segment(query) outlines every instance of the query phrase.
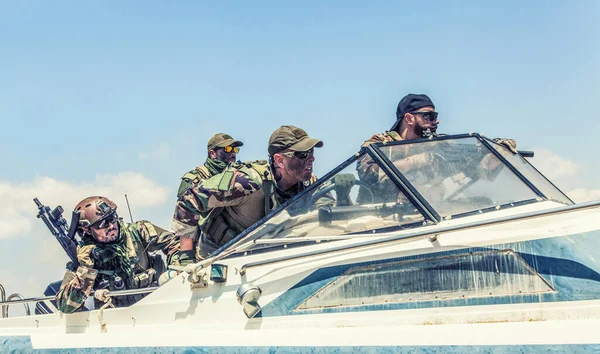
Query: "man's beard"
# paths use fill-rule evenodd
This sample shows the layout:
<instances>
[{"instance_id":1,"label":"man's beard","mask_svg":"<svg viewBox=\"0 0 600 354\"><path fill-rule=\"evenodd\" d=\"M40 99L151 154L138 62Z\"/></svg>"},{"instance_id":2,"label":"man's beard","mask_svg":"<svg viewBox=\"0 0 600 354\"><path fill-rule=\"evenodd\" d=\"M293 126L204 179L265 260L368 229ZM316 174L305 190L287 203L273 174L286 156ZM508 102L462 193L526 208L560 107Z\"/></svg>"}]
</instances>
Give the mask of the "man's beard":
<instances>
[{"instance_id":1,"label":"man's beard","mask_svg":"<svg viewBox=\"0 0 600 354\"><path fill-rule=\"evenodd\" d=\"M419 134L422 138L426 138L435 137L437 136L436 130L437 132L437 125L434 125L430 127L425 127L420 124L417 123L415 129L418 136Z\"/></svg>"}]
</instances>

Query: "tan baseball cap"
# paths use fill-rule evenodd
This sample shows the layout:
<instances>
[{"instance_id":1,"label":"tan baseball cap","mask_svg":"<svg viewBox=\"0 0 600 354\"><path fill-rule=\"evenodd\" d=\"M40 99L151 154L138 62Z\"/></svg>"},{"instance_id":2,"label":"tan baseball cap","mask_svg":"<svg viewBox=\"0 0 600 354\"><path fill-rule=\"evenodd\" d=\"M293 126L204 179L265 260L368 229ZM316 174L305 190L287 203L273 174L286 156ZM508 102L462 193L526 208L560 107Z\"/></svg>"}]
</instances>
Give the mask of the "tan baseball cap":
<instances>
[{"instance_id":1,"label":"tan baseball cap","mask_svg":"<svg viewBox=\"0 0 600 354\"><path fill-rule=\"evenodd\" d=\"M225 147L228 146L243 146L243 143L234 139L229 135L224 133L218 133L209 139L207 146L207 151L212 149Z\"/></svg>"},{"instance_id":2,"label":"tan baseball cap","mask_svg":"<svg viewBox=\"0 0 600 354\"><path fill-rule=\"evenodd\" d=\"M289 149L293 151L307 151L315 147L319 148L323 146L323 142L317 139L310 138L306 132L302 129L291 125L284 125L273 132L269 140L268 151L269 155L272 156L277 153L286 149Z\"/></svg>"}]
</instances>

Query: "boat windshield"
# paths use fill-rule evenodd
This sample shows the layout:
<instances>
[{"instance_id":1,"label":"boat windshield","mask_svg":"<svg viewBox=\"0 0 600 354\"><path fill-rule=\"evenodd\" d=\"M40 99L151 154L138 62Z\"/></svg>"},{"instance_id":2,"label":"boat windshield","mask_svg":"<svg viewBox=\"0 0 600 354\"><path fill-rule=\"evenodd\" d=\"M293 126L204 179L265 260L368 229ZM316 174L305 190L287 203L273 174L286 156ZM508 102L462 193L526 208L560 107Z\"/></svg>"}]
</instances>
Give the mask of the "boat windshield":
<instances>
[{"instance_id":1,"label":"boat windshield","mask_svg":"<svg viewBox=\"0 0 600 354\"><path fill-rule=\"evenodd\" d=\"M245 237L243 241L258 239L308 238L315 237L325 240L331 237L365 232L371 230L384 230L389 228L406 227L412 227L423 224L425 218L406 197L399 187L395 185L383 174L381 183L385 183L389 189L389 193L396 197L383 202L376 201L374 197L377 192L361 179L357 169L366 158L370 161L369 168L379 173L379 166L363 151L360 155L348 161L334 172L317 181L317 185L312 186L278 211ZM254 247L267 247L264 245L257 245Z\"/></svg>"},{"instance_id":2,"label":"boat windshield","mask_svg":"<svg viewBox=\"0 0 600 354\"><path fill-rule=\"evenodd\" d=\"M456 139L433 140L415 143L388 144L379 148L383 154L437 212L442 217L448 218L455 215L535 199L539 196L502 161L477 137L467 137Z\"/></svg>"},{"instance_id":3,"label":"boat windshield","mask_svg":"<svg viewBox=\"0 0 600 354\"><path fill-rule=\"evenodd\" d=\"M480 136L461 135L425 140L396 142L369 146L319 180L296 197L240 235L235 240L218 251L251 241L256 241L248 250L299 241L335 240L341 236L354 237L367 237L373 234L403 228L412 228L474 213L490 212L515 205L552 198L570 205L570 200L547 180L524 159Z\"/></svg>"}]
</instances>

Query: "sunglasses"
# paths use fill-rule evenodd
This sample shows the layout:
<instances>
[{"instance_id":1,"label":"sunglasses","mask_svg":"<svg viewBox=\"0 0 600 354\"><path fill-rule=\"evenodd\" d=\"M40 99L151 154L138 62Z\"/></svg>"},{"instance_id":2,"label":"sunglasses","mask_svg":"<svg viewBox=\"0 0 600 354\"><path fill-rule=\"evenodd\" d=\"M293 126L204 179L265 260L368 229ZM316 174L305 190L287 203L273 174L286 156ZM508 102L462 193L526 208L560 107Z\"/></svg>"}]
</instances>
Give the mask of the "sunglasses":
<instances>
[{"instance_id":1,"label":"sunglasses","mask_svg":"<svg viewBox=\"0 0 600 354\"><path fill-rule=\"evenodd\" d=\"M99 230L100 229L105 229L118 220L118 216L116 212L112 212L106 216L102 219L99 220L95 223L90 226L92 227Z\"/></svg>"},{"instance_id":2,"label":"sunglasses","mask_svg":"<svg viewBox=\"0 0 600 354\"><path fill-rule=\"evenodd\" d=\"M226 153L230 153L233 152L237 154L238 153L240 149L239 147L230 146L226 146L222 148Z\"/></svg>"},{"instance_id":3,"label":"sunglasses","mask_svg":"<svg viewBox=\"0 0 600 354\"><path fill-rule=\"evenodd\" d=\"M428 111L424 112L420 112L416 111L417 112L410 112L410 114L415 115L420 115L425 119L431 122L437 120L438 116L438 112Z\"/></svg>"},{"instance_id":4,"label":"sunglasses","mask_svg":"<svg viewBox=\"0 0 600 354\"><path fill-rule=\"evenodd\" d=\"M314 149L311 149L307 151L293 151L282 153L282 154L286 156L295 158L300 159L305 159L309 157L314 155Z\"/></svg>"}]
</instances>

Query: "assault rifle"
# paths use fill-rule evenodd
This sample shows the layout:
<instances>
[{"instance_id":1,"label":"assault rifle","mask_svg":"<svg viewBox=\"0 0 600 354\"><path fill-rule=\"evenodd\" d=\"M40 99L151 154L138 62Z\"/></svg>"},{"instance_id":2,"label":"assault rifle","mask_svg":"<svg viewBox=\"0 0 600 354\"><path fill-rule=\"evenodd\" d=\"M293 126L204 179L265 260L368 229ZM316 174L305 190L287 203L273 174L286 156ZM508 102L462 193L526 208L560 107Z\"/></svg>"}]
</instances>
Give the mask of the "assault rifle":
<instances>
[{"instance_id":1,"label":"assault rifle","mask_svg":"<svg viewBox=\"0 0 600 354\"><path fill-rule=\"evenodd\" d=\"M32 199L36 204L38 208L37 218L41 219L62 247L67 255L70 259L66 266L70 271L75 271L79 265L77 257L77 248L78 242L75 237L77 226L77 222L72 222L70 229L62 214L64 210L60 205L53 209L44 205L36 198Z\"/></svg>"}]
</instances>

